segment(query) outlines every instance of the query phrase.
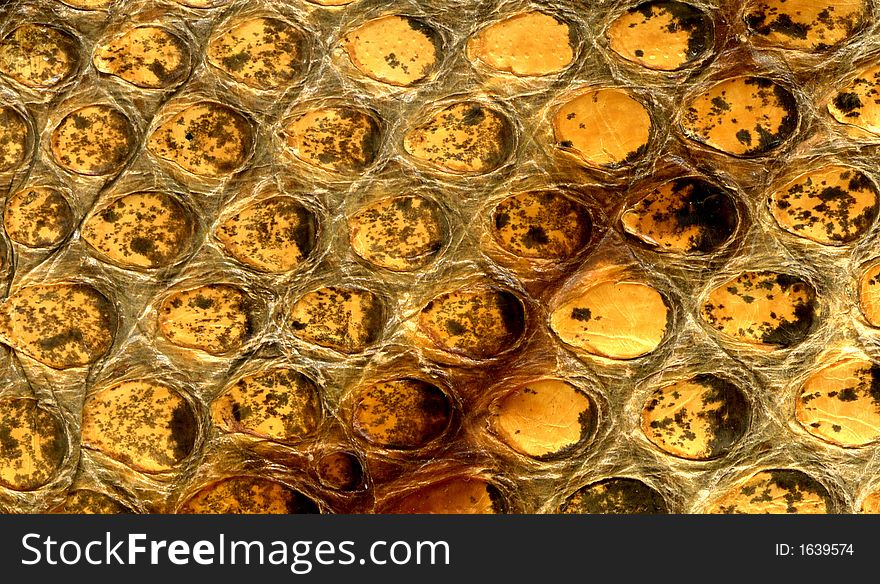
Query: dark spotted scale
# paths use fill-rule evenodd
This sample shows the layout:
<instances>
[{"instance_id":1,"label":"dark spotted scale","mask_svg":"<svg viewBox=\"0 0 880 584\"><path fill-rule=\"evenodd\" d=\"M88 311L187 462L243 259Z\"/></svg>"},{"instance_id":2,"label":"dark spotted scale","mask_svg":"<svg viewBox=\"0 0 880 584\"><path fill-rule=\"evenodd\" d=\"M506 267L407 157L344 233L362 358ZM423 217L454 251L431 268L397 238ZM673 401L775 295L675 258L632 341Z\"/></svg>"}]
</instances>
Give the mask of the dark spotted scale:
<instances>
[{"instance_id":1,"label":"dark spotted scale","mask_svg":"<svg viewBox=\"0 0 880 584\"><path fill-rule=\"evenodd\" d=\"M818 369L809 376L798 392L795 409L797 419L806 431L820 439L842 447L860 447L871 443L880 438L880 366L863 356L853 354Z\"/></svg>"},{"instance_id":2,"label":"dark spotted scale","mask_svg":"<svg viewBox=\"0 0 880 584\"><path fill-rule=\"evenodd\" d=\"M361 208L348 219L349 239L353 249L358 256L372 264L389 270L402 272L415 270L428 264L439 254L445 242L446 226L444 215L438 204L420 196L401 196L380 199Z\"/></svg>"},{"instance_id":3,"label":"dark spotted scale","mask_svg":"<svg viewBox=\"0 0 880 584\"><path fill-rule=\"evenodd\" d=\"M158 307L158 331L171 343L180 347L202 351L211 355L222 355L238 349L247 342L253 332L253 302L244 290L237 286L226 284L208 284L186 290L174 291L162 299Z\"/></svg>"},{"instance_id":4,"label":"dark spotted scale","mask_svg":"<svg viewBox=\"0 0 880 584\"><path fill-rule=\"evenodd\" d=\"M192 243L194 227L189 210L172 195L160 192L136 192L115 199L91 214L84 223L81 230L81 237L99 257L121 267L146 269L167 267L179 259Z\"/></svg>"},{"instance_id":5,"label":"dark spotted scale","mask_svg":"<svg viewBox=\"0 0 880 584\"><path fill-rule=\"evenodd\" d=\"M673 71L683 68L700 59L711 49L714 41L713 20L699 8L682 2L659 0L644 3L626 11L609 26L607 33L610 48L623 58L647 68L662 71Z\"/></svg>"},{"instance_id":6,"label":"dark spotted scale","mask_svg":"<svg viewBox=\"0 0 880 584\"><path fill-rule=\"evenodd\" d=\"M686 137L727 154L746 158L764 156L787 142L798 128L799 114L796 100L790 91L775 81L763 77L745 76L724 80L708 88L685 103L680 120L682 131Z\"/></svg>"},{"instance_id":7,"label":"dark spotted scale","mask_svg":"<svg viewBox=\"0 0 880 584\"><path fill-rule=\"evenodd\" d=\"M196 415L192 407L182 396L178 390L164 383L147 379L138 379L116 383L98 391L87 399L83 409L82 430L82 440L85 447L98 451L136 470L147 473L171 471L194 451L198 429Z\"/></svg>"},{"instance_id":8,"label":"dark spotted scale","mask_svg":"<svg viewBox=\"0 0 880 584\"><path fill-rule=\"evenodd\" d=\"M739 213L735 199L728 191L701 179L689 177L667 182L654 188L626 209L621 216L621 225L628 235L657 251L683 254L706 253L715 251L729 241L736 231L739 221Z\"/></svg>"},{"instance_id":9,"label":"dark spotted scale","mask_svg":"<svg viewBox=\"0 0 880 584\"><path fill-rule=\"evenodd\" d=\"M208 62L229 76L237 82L258 90L272 90L284 88L294 83L302 73L305 61L306 37L298 28L286 21L277 18L257 17L237 21L227 29L215 35L209 42L207 54Z\"/></svg>"},{"instance_id":10,"label":"dark spotted scale","mask_svg":"<svg viewBox=\"0 0 880 584\"><path fill-rule=\"evenodd\" d=\"M294 335L313 344L346 353L359 353L377 341L381 334L385 323L385 308L383 300L376 294L365 289L334 286L321 288L302 295L293 305L290 315L290 327Z\"/></svg>"},{"instance_id":11,"label":"dark spotted scale","mask_svg":"<svg viewBox=\"0 0 880 584\"><path fill-rule=\"evenodd\" d=\"M865 235L875 221L878 211L878 191L874 183L862 172L854 168L837 165L831 165L814 170L795 179L772 193L768 202L771 214L781 228L798 236L826 245L842 245L852 242Z\"/></svg>"},{"instance_id":12,"label":"dark spotted scale","mask_svg":"<svg viewBox=\"0 0 880 584\"><path fill-rule=\"evenodd\" d=\"M409 450L423 447L444 433L452 417L452 405L447 395L438 387L426 381L412 378L404 378L384 381L356 389L353 423L356 432L363 438L374 445L390 449Z\"/></svg>"},{"instance_id":13,"label":"dark spotted scale","mask_svg":"<svg viewBox=\"0 0 880 584\"><path fill-rule=\"evenodd\" d=\"M846 0L831 2L819 0L752 0L745 5L744 20L749 30L751 41L758 45L808 52L818 52L825 51L847 40L864 26L868 9L868 5L865 0Z\"/></svg>"},{"instance_id":14,"label":"dark spotted scale","mask_svg":"<svg viewBox=\"0 0 880 584\"><path fill-rule=\"evenodd\" d=\"M28 87L38 89L50 89L62 84L73 76L80 66L80 45L74 37L62 29L40 23L28 23L15 28L0 41L0 73Z\"/></svg>"},{"instance_id":15,"label":"dark spotted scale","mask_svg":"<svg viewBox=\"0 0 880 584\"><path fill-rule=\"evenodd\" d=\"M512 122L502 113L479 102L460 102L445 107L427 116L423 121L408 132L404 138L404 150L415 160L443 172L455 174L485 174L498 169L511 155L514 144L514 128Z\"/></svg>"},{"instance_id":16,"label":"dark spotted scale","mask_svg":"<svg viewBox=\"0 0 880 584\"><path fill-rule=\"evenodd\" d=\"M374 112L345 105L335 105L316 108L294 116L286 122L283 133L288 147L295 158L311 166L327 172L343 174L357 174L367 169L377 159L382 139L382 129L379 117Z\"/></svg>"},{"instance_id":17,"label":"dark spotted scale","mask_svg":"<svg viewBox=\"0 0 880 584\"><path fill-rule=\"evenodd\" d=\"M840 123L868 132L874 135L880 135L880 89L880 65L871 62L865 66L859 67L847 81L837 88L827 107L833 119Z\"/></svg>"},{"instance_id":18,"label":"dark spotted scale","mask_svg":"<svg viewBox=\"0 0 880 584\"><path fill-rule=\"evenodd\" d=\"M277 273L287 272L296 268L306 261L316 246L317 232L319 227L316 215L293 197L278 195L268 198L252 201L237 209L216 227L214 235L225 253L241 263L262 272Z\"/></svg>"},{"instance_id":19,"label":"dark spotted scale","mask_svg":"<svg viewBox=\"0 0 880 584\"><path fill-rule=\"evenodd\" d=\"M17 243L33 248L47 248L56 246L71 234L75 226L75 219L73 211L66 197L58 190L48 187L37 186L19 191L11 195L6 202L3 216L4 226L9 237Z\"/></svg>"},{"instance_id":20,"label":"dark spotted scale","mask_svg":"<svg viewBox=\"0 0 880 584\"><path fill-rule=\"evenodd\" d=\"M492 287L476 287L459 289L440 294L428 303L419 314L418 323L420 328L439 349L471 359L489 359L513 347L525 332L525 312L522 302L510 292Z\"/></svg>"},{"instance_id":21,"label":"dark spotted scale","mask_svg":"<svg viewBox=\"0 0 880 584\"><path fill-rule=\"evenodd\" d=\"M50 482L57 473L67 453L68 444L64 429L59 419L32 398L12 398L0 399L0 486L19 491L28 491L36 489Z\"/></svg>"},{"instance_id":22,"label":"dark spotted scale","mask_svg":"<svg viewBox=\"0 0 880 584\"><path fill-rule=\"evenodd\" d=\"M832 513L834 509L833 502L827 490L815 479L802 471L790 469L774 469L757 472L723 495L709 504L705 512L727 514L819 514Z\"/></svg>"},{"instance_id":23,"label":"dark spotted scale","mask_svg":"<svg viewBox=\"0 0 880 584\"><path fill-rule=\"evenodd\" d=\"M188 46L180 37L165 28L157 26L138 26L114 35L96 48L93 60L94 67L102 73L116 77L137 87L148 89L168 89L181 83L189 73L191 64Z\"/></svg>"},{"instance_id":24,"label":"dark spotted scale","mask_svg":"<svg viewBox=\"0 0 880 584\"><path fill-rule=\"evenodd\" d=\"M54 369L67 369L91 365L100 360L109 350L116 336L117 314L114 305L103 293L87 283L67 281L29 286L13 292L0 308L0 338L20 353Z\"/></svg>"},{"instance_id":25,"label":"dark spotted scale","mask_svg":"<svg viewBox=\"0 0 880 584\"><path fill-rule=\"evenodd\" d=\"M371 79L394 86L409 87L426 79L434 72L442 55L443 41L437 30L426 21L412 17L392 14L370 20L347 33L339 44L356 69Z\"/></svg>"},{"instance_id":26,"label":"dark spotted scale","mask_svg":"<svg viewBox=\"0 0 880 584\"><path fill-rule=\"evenodd\" d=\"M578 253L591 239L592 224L589 212L585 206L557 191L532 191L511 195L500 202L493 211L491 221L492 234L501 247L516 256L541 260L566 260Z\"/></svg>"},{"instance_id":27,"label":"dark spotted scale","mask_svg":"<svg viewBox=\"0 0 880 584\"><path fill-rule=\"evenodd\" d=\"M767 271L757 271L743 273L713 289L705 299L700 308L700 317L708 326L717 331L729 340L749 344L759 349L768 350L791 347L803 341L812 330L818 310L818 302L815 290L807 281L792 275Z\"/></svg>"},{"instance_id":28,"label":"dark spotted scale","mask_svg":"<svg viewBox=\"0 0 880 584\"><path fill-rule=\"evenodd\" d=\"M656 389L644 405L641 414L641 428L647 438L662 450L677 457L694 460L710 460L727 454L744 436L748 428L750 417L750 405L741 390L729 381L711 374L701 374Z\"/></svg>"},{"instance_id":29,"label":"dark spotted scale","mask_svg":"<svg viewBox=\"0 0 880 584\"><path fill-rule=\"evenodd\" d=\"M655 490L639 480L630 478L609 478L583 487L568 497L557 511L564 514L660 514L667 513L667 505L662 496Z\"/></svg>"},{"instance_id":30,"label":"dark spotted scale","mask_svg":"<svg viewBox=\"0 0 880 584\"><path fill-rule=\"evenodd\" d=\"M56 163L68 171L83 175L101 176L113 174L120 170L136 147L136 138L133 124L122 110L110 105L101 104L82 107L68 114L60 121L51 134L51 151Z\"/></svg>"},{"instance_id":31,"label":"dark spotted scale","mask_svg":"<svg viewBox=\"0 0 880 584\"><path fill-rule=\"evenodd\" d=\"M288 368L273 368L244 376L226 389L214 401L211 407L212 419L217 426L229 432L239 432L281 442L298 442L315 433L322 416L320 400L316 383L303 374Z\"/></svg>"}]
</instances>

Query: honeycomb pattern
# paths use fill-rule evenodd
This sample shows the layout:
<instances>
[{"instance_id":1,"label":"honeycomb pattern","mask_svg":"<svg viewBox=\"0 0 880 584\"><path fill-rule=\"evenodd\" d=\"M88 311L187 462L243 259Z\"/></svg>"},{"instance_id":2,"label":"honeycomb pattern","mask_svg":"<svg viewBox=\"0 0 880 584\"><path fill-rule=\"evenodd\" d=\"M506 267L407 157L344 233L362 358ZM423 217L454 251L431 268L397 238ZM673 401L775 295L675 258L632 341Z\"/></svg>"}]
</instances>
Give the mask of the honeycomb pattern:
<instances>
[{"instance_id":1,"label":"honeycomb pattern","mask_svg":"<svg viewBox=\"0 0 880 584\"><path fill-rule=\"evenodd\" d=\"M5 285L0 311L0 512L131 513L702 513L876 512L880 488L880 230L877 225L880 21L874 3L803 0L576 1L184 0L13 0L0 7L0 185L4 200L0 274Z\"/></svg>"}]
</instances>

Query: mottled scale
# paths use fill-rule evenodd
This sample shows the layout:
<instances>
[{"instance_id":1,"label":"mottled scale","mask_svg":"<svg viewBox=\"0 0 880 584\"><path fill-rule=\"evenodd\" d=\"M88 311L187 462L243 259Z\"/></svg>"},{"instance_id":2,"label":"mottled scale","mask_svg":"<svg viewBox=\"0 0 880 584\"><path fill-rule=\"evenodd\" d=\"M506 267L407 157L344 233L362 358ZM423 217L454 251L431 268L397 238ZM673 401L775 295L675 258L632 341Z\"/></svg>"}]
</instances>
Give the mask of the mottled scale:
<instances>
[{"instance_id":1,"label":"mottled scale","mask_svg":"<svg viewBox=\"0 0 880 584\"><path fill-rule=\"evenodd\" d=\"M295 269L308 259L316 244L318 221L316 215L293 197L279 195L248 203L238 209L219 224L214 231L214 236L220 244L224 252L239 262L258 271L273 273L283 273Z\"/></svg>"},{"instance_id":2,"label":"mottled scale","mask_svg":"<svg viewBox=\"0 0 880 584\"><path fill-rule=\"evenodd\" d=\"M754 0L746 4L743 17L750 34L751 41L757 45L808 52L819 52L826 51L850 38L864 26L869 7L865 0L843 0L831 2L824 0Z\"/></svg>"},{"instance_id":3,"label":"mottled scale","mask_svg":"<svg viewBox=\"0 0 880 584\"><path fill-rule=\"evenodd\" d=\"M51 152L55 162L68 171L82 175L103 176L114 174L120 170L134 151L136 144L135 128L125 112L114 106L101 104L82 107L66 115L51 132Z\"/></svg>"},{"instance_id":4,"label":"mottled scale","mask_svg":"<svg viewBox=\"0 0 880 584\"><path fill-rule=\"evenodd\" d=\"M442 57L443 41L438 31L424 20L402 15L386 15L366 22L346 34L341 41L341 46L354 66L362 73L371 79L395 86L408 87L426 79L433 73Z\"/></svg>"},{"instance_id":5,"label":"mottled scale","mask_svg":"<svg viewBox=\"0 0 880 584\"><path fill-rule=\"evenodd\" d=\"M815 479L802 471L789 469L760 470L709 504L705 512L719 514L824 514L833 512L833 503L827 489Z\"/></svg>"},{"instance_id":6,"label":"mottled scale","mask_svg":"<svg viewBox=\"0 0 880 584\"><path fill-rule=\"evenodd\" d=\"M491 227L494 238L503 249L517 256L537 260L563 261L572 258L589 242L592 231L592 223L589 211L584 205L558 191L530 191L511 195L499 202L492 212Z\"/></svg>"},{"instance_id":7,"label":"mottled scale","mask_svg":"<svg viewBox=\"0 0 880 584\"><path fill-rule=\"evenodd\" d=\"M29 156L29 150L31 131L25 118L17 110L10 106L0 105L0 173L16 170L23 165Z\"/></svg>"},{"instance_id":8,"label":"mottled scale","mask_svg":"<svg viewBox=\"0 0 880 584\"><path fill-rule=\"evenodd\" d=\"M137 26L112 37L95 49L93 63L96 69L102 73L114 76L137 87L148 89L165 89L173 87L184 81L190 70L190 59L189 48L184 40L166 28L158 26Z\"/></svg>"},{"instance_id":9,"label":"mottled scale","mask_svg":"<svg viewBox=\"0 0 880 584\"><path fill-rule=\"evenodd\" d=\"M660 71L675 71L688 66L701 59L711 50L714 43L714 27L712 19L701 9L683 2L659 0L643 3L622 13L607 29L606 34L611 50L624 59L650 69Z\"/></svg>"},{"instance_id":10,"label":"mottled scale","mask_svg":"<svg viewBox=\"0 0 880 584\"><path fill-rule=\"evenodd\" d=\"M662 514L667 513L667 505L662 495L654 489L638 479L621 477L615 477L596 482L583 487L568 497L558 509L558 513L569 514Z\"/></svg>"},{"instance_id":11,"label":"mottled scale","mask_svg":"<svg viewBox=\"0 0 880 584\"><path fill-rule=\"evenodd\" d=\"M880 438L880 366L864 357L848 357L821 368L811 374L798 391L795 408L796 418L806 431L822 440L843 447L860 447L871 443Z\"/></svg>"},{"instance_id":12,"label":"mottled scale","mask_svg":"<svg viewBox=\"0 0 880 584\"><path fill-rule=\"evenodd\" d=\"M826 245L843 245L859 239L868 232L876 219L878 211L878 191L872 180L855 168L838 165L828 165L804 174L772 192L768 201L770 211L779 226L792 234Z\"/></svg>"},{"instance_id":13,"label":"mottled scale","mask_svg":"<svg viewBox=\"0 0 880 584\"><path fill-rule=\"evenodd\" d=\"M681 380L654 390L644 405L641 414L641 428L647 438L660 449L676 457L694 460L709 460L724 456L734 448L746 434L750 420L750 404L740 389L732 382L712 374L700 374L693 377Z\"/></svg>"},{"instance_id":14,"label":"mottled scale","mask_svg":"<svg viewBox=\"0 0 880 584\"><path fill-rule=\"evenodd\" d=\"M364 171L376 160L381 146L382 130L378 116L373 112L345 105L320 107L297 115L286 122L284 129L286 143L291 152L296 158L309 165L330 173L355 174Z\"/></svg>"},{"instance_id":15,"label":"mottled scale","mask_svg":"<svg viewBox=\"0 0 880 584\"><path fill-rule=\"evenodd\" d=\"M216 102L202 101L188 106L176 114L166 119L156 126L147 140L147 148L157 157L178 166L184 170L199 176L220 178L229 176L242 169L251 157L256 138L254 126L248 118L231 107Z\"/></svg>"},{"instance_id":16,"label":"mottled scale","mask_svg":"<svg viewBox=\"0 0 880 584\"><path fill-rule=\"evenodd\" d=\"M511 155L514 147L514 126L507 116L493 108L478 102L459 102L445 107L427 116L416 116L423 120L405 135L403 145L407 154L417 161L442 172L454 174L485 174L500 168Z\"/></svg>"},{"instance_id":17,"label":"mottled scale","mask_svg":"<svg viewBox=\"0 0 880 584\"><path fill-rule=\"evenodd\" d=\"M698 254L714 252L730 241L736 231L739 221L739 214L735 197L725 189L698 178L688 177L666 182L650 190L639 199L624 209L620 221L625 233L656 251L683 254Z\"/></svg>"},{"instance_id":18,"label":"mottled scale","mask_svg":"<svg viewBox=\"0 0 880 584\"><path fill-rule=\"evenodd\" d=\"M398 197L388 197L369 203L358 210L348 219L349 239L353 249L358 256L372 264L389 270L401 272L416 270L429 264L441 252L446 236L444 215L438 204L424 197L403 195Z\"/></svg>"},{"instance_id":19,"label":"mottled scale","mask_svg":"<svg viewBox=\"0 0 880 584\"><path fill-rule=\"evenodd\" d=\"M214 424L228 432L238 432L280 442L297 442L309 437L316 431L322 418L322 409L317 387L314 381L298 371L286 368L273 368L244 376L224 390L212 403L211 412Z\"/></svg>"},{"instance_id":20,"label":"mottled scale","mask_svg":"<svg viewBox=\"0 0 880 584\"><path fill-rule=\"evenodd\" d=\"M67 454L68 442L65 431L58 417L45 408L38 401L29 398L9 397L0 400L0 486L19 491L29 491L37 489L49 483L58 473Z\"/></svg>"},{"instance_id":21,"label":"mottled scale","mask_svg":"<svg viewBox=\"0 0 880 584\"><path fill-rule=\"evenodd\" d=\"M85 221L81 230L81 237L99 257L121 267L147 269L167 267L177 261L191 245L194 232L194 226L190 211L172 195L160 192L135 192L117 198L93 212Z\"/></svg>"},{"instance_id":22,"label":"mottled scale","mask_svg":"<svg viewBox=\"0 0 880 584\"><path fill-rule=\"evenodd\" d=\"M796 345L803 341L812 330L818 310L818 303L815 290L810 283L794 275L767 271L744 272L711 290L700 307L700 318L709 326L731 341L746 343L763 350L786 348Z\"/></svg>"},{"instance_id":23,"label":"mottled scale","mask_svg":"<svg viewBox=\"0 0 880 584\"><path fill-rule=\"evenodd\" d=\"M353 423L354 430L367 442L380 447L399 450L411 450L424 447L444 433L449 425L453 414L453 407L447 394L434 384L416 378L401 378L375 383L355 389Z\"/></svg>"},{"instance_id":24,"label":"mottled scale","mask_svg":"<svg viewBox=\"0 0 880 584\"><path fill-rule=\"evenodd\" d=\"M75 228L75 217L67 198L59 191L50 187L36 186L18 191L8 198L4 207L3 219L6 232L12 241L31 248L48 248L56 246L69 236Z\"/></svg>"},{"instance_id":25,"label":"mottled scale","mask_svg":"<svg viewBox=\"0 0 880 584\"><path fill-rule=\"evenodd\" d=\"M366 289L335 286L316 289L303 295L294 304L291 310L289 323L294 335L316 345L349 354L361 352L377 341L381 335L385 322L385 308L383 300L376 294Z\"/></svg>"},{"instance_id":26,"label":"mottled scale","mask_svg":"<svg viewBox=\"0 0 880 584\"><path fill-rule=\"evenodd\" d=\"M704 90L684 104L680 120L681 129L687 138L730 155L747 158L764 156L786 143L798 129L799 113L796 100L790 90L769 78L752 76L744 76L724 80Z\"/></svg>"},{"instance_id":27,"label":"mottled scale","mask_svg":"<svg viewBox=\"0 0 880 584\"><path fill-rule=\"evenodd\" d=\"M856 69L848 81L838 87L827 106L832 118L841 124L852 126L876 135L880 135L880 78L880 65L870 64Z\"/></svg>"},{"instance_id":28,"label":"mottled scale","mask_svg":"<svg viewBox=\"0 0 880 584\"><path fill-rule=\"evenodd\" d=\"M880 329L880 261L875 259L863 268L858 280L858 302L862 313L870 326Z\"/></svg>"},{"instance_id":29,"label":"mottled scale","mask_svg":"<svg viewBox=\"0 0 880 584\"><path fill-rule=\"evenodd\" d=\"M426 334L436 347L444 351L474 360L489 359L512 348L525 333L525 310L521 301L513 293L493 287L467 287L442 293L434 297L419 313L418 324L421 331Z\"/></svg>"},{"instance_id":30,"label":"mottled scale","mask_svg":"<svg viewBox=\"0 0 880 584\"><path fill-rule=\"evenodd\" d=\"M286 21L277 18L257 17L237 21L229 28L215 35L209 42L207 54L208 62L237 82L258 90L274 90L289 87L300 78L306 63L306 38L299 28Z\"/></svg>"},{"instance_id":31,"label":"mottled scale","mask_svg":"<svg viewBox=\"0 0 880 584\"><path fill-rule=\"evenodd\" d=\"M235 285L211 283L189 289L172 292L161 301L158 307L158 330L169 342L180 347L198 350L213 355L223 355L241 348L249 339L253 332L252 313L253 301L243 289Z\"/></svg>"},{"instance_id":32,"label":"mottled scale","mask_svg":"<svg viewBox=\"0 0 880 584\"><path fill-rule=\"evenodd\" d=\"M38 89L50 89L62 84L71 78L80 67L80 47L76 39L67 32L55 27L38 23L27 23L15 28L0 41L0 73L27 87Z\"/></svg>"},{"instance_id":33,"label":"mottled scale","mask_svg":"<svg viewBox=\"0 0 880 584\"><path fill-rule=\"evenodd\" d=\"M193 452L197 438L198 426L195 411L178 390L162 382L146 379L136 379L116 383L99 390L87 399L84 406L81 431L83 447L95 450L136 470L147 473L159 473L173 470Z\"/></svg>"},{"instance_id":34,"label":"mottled scale","mask_svg":"<svg viewBox=\"0 0 880 584\"><path fill-rule=\"evenodd\" d=\"M116 335L117 315L114 305L104 294L89 284L75 281L63 281L54 283L33 285L14 291L0 306L0 338L18 352L54 369L66 369L91 365L101 359L110 349Z\"/></svg>"},{"instance_id":35,"label":"mottled scale","mask_svg":"<svg viewBox=\"0 0 880 584\"><path fill-rule=\"evenodd\" d=\"M357 456L348 452L337 451L325 454L316 462L316 474L321 484L327 488L339 491L349 491L357 489L362 484L364 477L364 469Z\"/></svg>"}]
</instances>

